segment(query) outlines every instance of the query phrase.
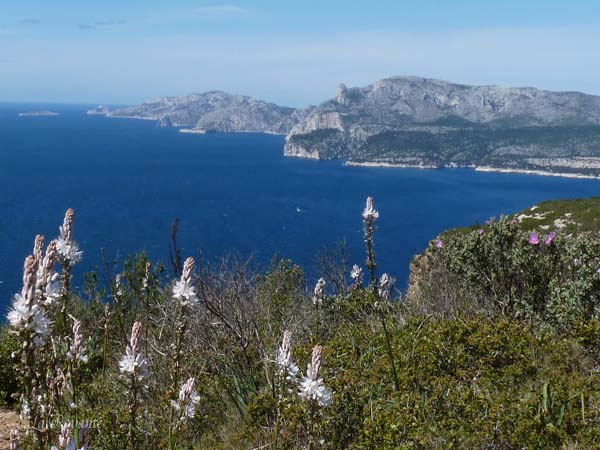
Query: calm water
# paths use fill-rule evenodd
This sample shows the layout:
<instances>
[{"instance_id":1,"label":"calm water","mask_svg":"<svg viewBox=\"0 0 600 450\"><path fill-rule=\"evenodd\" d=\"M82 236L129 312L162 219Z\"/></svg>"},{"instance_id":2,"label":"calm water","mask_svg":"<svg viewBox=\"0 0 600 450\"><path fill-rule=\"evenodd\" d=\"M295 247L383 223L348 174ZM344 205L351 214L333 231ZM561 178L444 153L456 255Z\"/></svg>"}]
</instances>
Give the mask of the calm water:
<instances>
[{"instance_id":1,"label":"calm water","mask_svg":"<svg viewBox=\"0 0 600 450\"><path fill-rule=\"evenodd\" d=\"M352 262L364 263L360 215L366 195L372 195L381 214L376 246L379 269L393 273L402 283L407 279L410 257L421 251L436 234L447 228L481 222L489 217L515 211L545 199L600 195L600 182L534 176L478 173L468 170L403 170L343 167L340 162L315 162L282 157L283 137L255 134L188 135L155 126L152 122L85 116L85 106L0 104L0 312L4 311L13 292L19 289L23 257L30 252L36 232L54 238L66 207L76 208L75 237L86 254L76 273L76 284L81 283L82 273L100 265L102 248L110 258L146 250L151 258L167 261L170 223L180 217L180 241L185 255L201 252L210 260L230 252L253 257L256 265L264 267L274 254L292 259L306 267L313 283L315 255L321 248L345 238ZM16 113L36 109L53 109L62 113L56 117L19 117Z\"/></svg>"}]
</instances>

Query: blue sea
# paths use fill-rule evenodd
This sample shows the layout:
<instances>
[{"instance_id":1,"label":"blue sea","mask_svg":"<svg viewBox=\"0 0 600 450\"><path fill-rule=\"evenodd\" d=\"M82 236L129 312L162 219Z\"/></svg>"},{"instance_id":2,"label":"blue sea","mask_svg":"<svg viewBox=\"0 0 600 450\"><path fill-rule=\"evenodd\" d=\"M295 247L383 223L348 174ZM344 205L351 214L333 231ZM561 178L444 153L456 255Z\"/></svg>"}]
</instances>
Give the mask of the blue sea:
<instances>
[{"instance_id":1,"label":"blue sea","mask_svg":"<svg viewBox=\"0 0 600 450\"><path fill-rule=\"evenodd\" d=\"M76 211L74 235L85 255L75 271L75 285L81 285L84 273L102 265L102 251L109 260L144 251L154 260L168 261L169 228L174 219L180 218L179 237L184 256L201 254L210 262L228 254L252 258L255 268L265 268L274 255L290 259L306 268L309 285L319 276L315 256L326 247L343 240L348 248L349 263L365 264L360 215L367 195L373 195L380 217L375 244L379 268L396 276L401 286L406 283L410 259L425 248L430 240L446 228L468 225L522 209L544 199L586 197L600 194L600 181L511 174L478 173L467 169L425 170L345 167L340 161L323 162L285 158L282 153L284 137L259 134L183 134L174 129L156 127L154 122L86 116L87 105L66 105L0 104L0 312L5 312L13 293L20 289L23 258L30 253L36 233L44 234L48 240L56 236L66 208L73 207ZM47 109L62 113L54 117L19 117L18 112Z\"/></svg>"}]
</instances>

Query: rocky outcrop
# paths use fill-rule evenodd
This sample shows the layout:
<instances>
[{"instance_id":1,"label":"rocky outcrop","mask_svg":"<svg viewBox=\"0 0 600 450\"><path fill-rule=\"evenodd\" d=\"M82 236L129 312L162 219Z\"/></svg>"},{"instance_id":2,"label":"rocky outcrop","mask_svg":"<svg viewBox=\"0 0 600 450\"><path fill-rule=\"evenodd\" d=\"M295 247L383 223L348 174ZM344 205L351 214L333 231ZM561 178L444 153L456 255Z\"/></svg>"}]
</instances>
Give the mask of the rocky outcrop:
<instances>
[{"instance_id":1,"label":"rocky outcrop","mask_svg":"<svg viewBox=\"0 0 600 450\"><path fill-rule=\"evenodd\" d=\"M600 157L600 97L574 92L554 92L528 88L507 88L495 86L470 86L416 77L392 77L366 87L352 88L340 85L334 98L306 111L303 119L292 128L286 138L285 154L292 156L318 153L321 159L344 158L357 162L375 162L383 164L434 166L459 166L483 164L520 167L545 161L556 167L557 158L561 161L575 157ZM592 164L567 164L573 168L596 169Z\"/></svg>"},{"instance_id":2,"label":"rocky outcrop","mask_svg":"<svg viewBox=\"0 0 600 450\"><path fill-rule=\"evenodd\" d=\"M88 116L89 115L99 115L104 116L108 115L110 111L108 107L101 105L99 105L87 111Z\"/></svg>"}]
</instances>

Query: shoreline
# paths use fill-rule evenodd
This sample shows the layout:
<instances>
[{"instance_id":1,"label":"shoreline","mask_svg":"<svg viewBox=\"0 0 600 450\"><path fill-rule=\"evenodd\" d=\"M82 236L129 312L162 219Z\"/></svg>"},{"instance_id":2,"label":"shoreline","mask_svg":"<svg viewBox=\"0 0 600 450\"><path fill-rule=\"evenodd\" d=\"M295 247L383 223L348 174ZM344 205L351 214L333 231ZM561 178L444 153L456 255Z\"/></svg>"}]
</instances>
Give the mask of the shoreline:
<instances>
[{"instance_id":1,"label":"shoreline","mask_svg":"<svg viewBox=\"0 0 600 450\"><path fill-rule=\"evenodd\" d=\"M436 169L440 168L440 166L421 164L392 163L382 162L361 162L347 161L343 164L346 166L355 167L366 167L389 168L405 168L428 169Z\"/></svg>"},{"instance_id":2,"label":"shoreline","mask_svg":"<svg viewBox=\"0 0 600 450\"><path fill-rule=\"evenodd\" d=\"M387 162L359 162L347 161L343 165L353 167L365 167L388 168L394 168L433 169L446 169L465 168L472 169L477 172L492 172L496 173L533 175L557 177L577 179L589 179L600 180L600 175L594 175L571 172L554 172L536 169L519 169L484 166L466 165L462 166L458 165L449 165L439 166L423 164L385 163Z\"/></svg>"},{"instance_id":3,"label":"shoreline","mask_svg":"<svg viewBox=\"0 0 600 450\"><path fill-rule=\"evenodd\" d=\"M480 172L512 173L521 174L532 175L547 176L568 178L583 179L593 179L597 180L600 179L600 176L585 174L566 172L552 172L543 170L535 169L519 169L497 168L492 167L488 166L478 166L473 170Z\"/></svg>"}]
</instances>

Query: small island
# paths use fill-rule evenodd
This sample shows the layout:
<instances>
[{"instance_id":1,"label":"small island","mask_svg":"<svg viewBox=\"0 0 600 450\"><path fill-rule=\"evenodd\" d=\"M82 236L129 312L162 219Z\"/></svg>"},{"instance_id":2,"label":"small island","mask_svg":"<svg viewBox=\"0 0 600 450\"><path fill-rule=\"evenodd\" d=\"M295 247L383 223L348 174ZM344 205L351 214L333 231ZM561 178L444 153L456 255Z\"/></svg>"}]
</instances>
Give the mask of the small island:
<instances>
[{"instance_id":1,"label":"small island","mask_svg":"<svg viewBox=\"0 0 600 450\"><path fill-rule=\"evenodd\" d=\"M44 110L40 111L30 111L17 114L20 116L56 116L60 115L60 113L52 111L47 110Z\"/></svg>"}]
</instances>

